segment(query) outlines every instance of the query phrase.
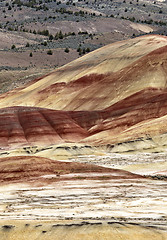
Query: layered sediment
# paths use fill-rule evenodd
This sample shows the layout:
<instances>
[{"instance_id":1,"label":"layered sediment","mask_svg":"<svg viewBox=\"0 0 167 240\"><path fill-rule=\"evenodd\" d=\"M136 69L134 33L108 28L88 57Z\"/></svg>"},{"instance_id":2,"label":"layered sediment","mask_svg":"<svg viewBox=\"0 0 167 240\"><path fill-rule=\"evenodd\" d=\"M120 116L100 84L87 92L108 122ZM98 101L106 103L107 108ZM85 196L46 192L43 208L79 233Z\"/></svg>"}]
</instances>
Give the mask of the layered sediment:
<instances>
[{"instance_id":1,"label":"layered sediment","mask_svg":"<svg viewBox=\"0 0 167 240\"><path fill-rule=\"evenodd\" d=\"M166 148L167 140L166 134L167 102L167 90L166 86L167 78L167 38L156 35L149 35L116 43L106 46L68 64L39 79L35 80L26 86L1 95L0 100L0 124L1 134L0 138L1 146L12 148L21 146L36 145L44 145L45 146L67 142L72 142L76 143L80 142L94 146L111 144L112 145L123 144L123 147L116 147L115 151L128 151L158 148L160 144Z\"/></svg>"},{"instance_id":2,"label":"layered sediment","mask_svg":"<svg viewBox=\"0 0 167 240\"><path fill-rule=\"evenodd\" d=\"M53 240L62 240L62 239L66 240L70 239L77 240L88 240L86 239L92 240L96 239L99 240L103 239L110 240L121 239L132 240L136 239L141 240L145 239L148 240L157 240L166 239L167 237L166 233L165 233L160 230L152 228L139 226L131 224L122 224L111 222L105 223L97 222L91 223L87 222L83 222L74 224L69 223L65 224L61 224L53 222L52 223L42 222L32 222L30 223L25 221L25 224L16 222L11 222L7 225L2 225L0 229L0 236L2 240L10 239L11 240L15 240L16 238L19 240L25 239L26 240L32 239L33 240L37 239L46 240L44 239Z\"/></svg>"},{"instance_id":3,"label":"layered sediment","mask_svg":"<svg viewBox=\"0 0 167 240\"><path fill-rule=\"evenodd\" d=\"M0 217L0 240L15 239L55 239L92 240L96 239L151 240L167 239L167 227L166 156L158 153L167 149L167 86L167 37L155 35L148 35L137 38L111 44L86 55L21 88L16 89L0 96ZM129 154L143 151L143 155L127 155ZM153 152L158 155L146 155L146 151Z\"/></svg>"}]
</instances>

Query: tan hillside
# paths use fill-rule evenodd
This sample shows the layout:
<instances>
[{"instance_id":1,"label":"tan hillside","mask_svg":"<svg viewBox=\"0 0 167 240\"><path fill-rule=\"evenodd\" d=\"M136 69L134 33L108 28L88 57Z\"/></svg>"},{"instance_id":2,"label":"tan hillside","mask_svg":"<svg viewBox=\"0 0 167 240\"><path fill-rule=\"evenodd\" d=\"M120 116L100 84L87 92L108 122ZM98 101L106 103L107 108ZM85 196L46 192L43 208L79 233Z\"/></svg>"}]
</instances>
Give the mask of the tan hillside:
<instances>
[{"instance_id":1,"label":"tan hillside","mask_svg":"<svg viewBox=\"0 0 167 240\"><path fill-rule=\"evenodd\" d=\"M167 93L166 82L167 84L167 37L155 35L148 35L137 38L111 44L88 54L83 57L68 64L39 79L35 80L23 88L17 89L1 95L0 104L0 127L1 131L0 140L2 148L13 148L28 145L41 145L45 146L67 142L78 142L87 143L91 145L104 145L109 144L113 145L123 143L129 144L133 143L133 147L126 148L130 150L134 150L144 148L155 148L161 145L166 146L167 139L166 135Z\"/></svg>"},{"instance_id":2,"label":"tan hillside","mask_svg":"<svg viewBox=\"0 0 167 240\"><path fill-rule=\"evenodd\" d=\"M167 38L165 37L153 35L154 36L145 36L116 43L109 45L90 53L83 57L72 62L44 77L38 80L26 87L1 96L0 107L15 106L21 105L24 106L35 106L49 108L59 110L100 110L110 106L115 103L137 92L149 87L164 88L166 83L165 76L166 52Z\"/></svg>"}]
</instances>

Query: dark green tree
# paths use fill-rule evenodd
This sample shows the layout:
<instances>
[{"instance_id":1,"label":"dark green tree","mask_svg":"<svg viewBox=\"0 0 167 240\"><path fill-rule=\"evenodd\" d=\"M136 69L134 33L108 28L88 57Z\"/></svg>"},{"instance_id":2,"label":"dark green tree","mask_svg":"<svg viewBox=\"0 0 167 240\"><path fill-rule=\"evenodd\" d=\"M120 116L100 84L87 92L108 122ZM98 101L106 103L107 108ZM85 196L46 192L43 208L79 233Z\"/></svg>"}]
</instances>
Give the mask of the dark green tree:
<instances>
[{"instance_id":1,"label":"dark green tree","mask_svg":"<svg viewBox=\"0 0 167 240\"><path fill-rule=\"evenodd\" d=\"M17 46L13 45L12 44L11 49L15 49L16 47Z\"/></svg>"},{"instance_id":2,"label":"dark green tree","mask_svg":"<svg viewBox=\"0 0 167 240\"><path fill-rule=\"evenodd\" d=\"M67 53L69 53L69 48L65 48L67 49L63 50Z\"/></svg>"},{"instance_id":3,"label":"dark green tree","mask_svg":"<svg viewBox=\"0 0 167 240\"><path fill-rule=\"evenodd\" d=\"M48 50L47 53L48 55L52 55L53 54L52 50Z\"/></svg>"}]
</instances>

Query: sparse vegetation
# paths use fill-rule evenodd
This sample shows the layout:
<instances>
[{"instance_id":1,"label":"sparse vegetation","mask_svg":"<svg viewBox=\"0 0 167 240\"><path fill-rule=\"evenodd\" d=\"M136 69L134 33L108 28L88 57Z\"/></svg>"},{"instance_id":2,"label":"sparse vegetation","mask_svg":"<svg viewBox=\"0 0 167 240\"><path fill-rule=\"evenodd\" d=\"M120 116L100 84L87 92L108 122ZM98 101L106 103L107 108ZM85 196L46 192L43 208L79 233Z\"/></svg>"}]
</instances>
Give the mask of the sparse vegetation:
<instances>
[{"instance_id":1,"label":"sparse vegetation","mask_svg":"<svg viewBox=\"0 0 167 240\"><path fill-rule=\"evenodd\" d=\"M156 26L157 30L152 33L159 33L165 35L167 35L165 15L166 8L162 8L159 2L154 1L152 5L136 0L123 0L119 4L119 9L118 7L117 0L115 1L104 2L101 4L97 1L90 2L90 1L79 0L78 2L68 1L64 2L53 0L14 0L11 2L2 1L2 8L0 9L2 21L1 20L0 28L4 31L10 32L12 36L22 36L23 42L14 42L13 46L17 43L17 48L10 45L6 48L11 49L12 54L27 51L27 56L31 53L40 52L40 54L45 54L52 55L54 49L60 49L69 54L66 54L66 59L71 59L75 51L71 51L70 49L74 49L78 52L77 56L81 56L104 45L110 41L114 41L120 38L120 40L141 35L142 33L137 34L137 32L129 29L126 20L137 23L148 24L152 26ZM115 18L114 23L119 25L117 22L116 18L120 19L126 23L126 32L121 30L121 34L119 32L106 33L105 25L113 22L113 18ZM86 27L93 22L98 30L98 22L102 22L98 33L94 33L91 29ZM24 14L28 17L24 20L16 17L25 15ZM142 16L139 17L138 11L142 10ZM70 22L76 22L76 25L69 25ZM82 24L86 19L88 25ZM29 66L33 66L32 63L26 65ZM57 28L52 28L54 24ZM49 62L45 65L50 66ZM39 54L35 54L36 58ZM50 53L49 49L52 49Z\"/></svg>"}]
</instances>

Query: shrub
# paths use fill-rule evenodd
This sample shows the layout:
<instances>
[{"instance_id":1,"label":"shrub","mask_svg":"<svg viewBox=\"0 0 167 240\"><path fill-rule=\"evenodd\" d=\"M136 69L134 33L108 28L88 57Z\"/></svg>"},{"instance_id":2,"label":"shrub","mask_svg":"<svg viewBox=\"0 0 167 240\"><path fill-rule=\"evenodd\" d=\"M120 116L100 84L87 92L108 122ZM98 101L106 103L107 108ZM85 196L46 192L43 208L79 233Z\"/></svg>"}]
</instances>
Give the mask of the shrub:
<instances>
[{"instance_id":1,"label":"shrub","mask_svg":"<svg viewBox=\"0 0 167 240\"><path fill-rule=\"evenodd\" d=\"M52 55L53 54L52 50L48 50L47 53L48 55Z\"/></svg>"},{"instance_id":2,"label":"shrub","mask_svg":"<svg viewBox=\"0 0 167 240\"><path fill-rule=\"evenodd\" d=\"M90 52L90 48L88 48L90 47L86 48L86 52L89 53Z\"/></svg>"},{"instance_id":3,"label":"shrub","mask_svg":"<svg viewBox=\"0 0 167 240\"><path fill-rule=\"evenodd\" d=\"M69 53L69 48L65 48L67 49L63 50L67 53Z\"/></svg>"}]
</instances>

